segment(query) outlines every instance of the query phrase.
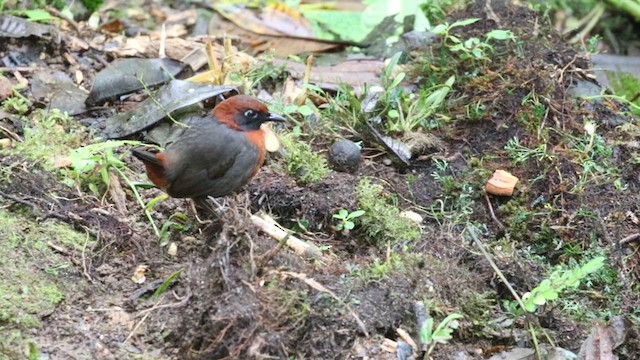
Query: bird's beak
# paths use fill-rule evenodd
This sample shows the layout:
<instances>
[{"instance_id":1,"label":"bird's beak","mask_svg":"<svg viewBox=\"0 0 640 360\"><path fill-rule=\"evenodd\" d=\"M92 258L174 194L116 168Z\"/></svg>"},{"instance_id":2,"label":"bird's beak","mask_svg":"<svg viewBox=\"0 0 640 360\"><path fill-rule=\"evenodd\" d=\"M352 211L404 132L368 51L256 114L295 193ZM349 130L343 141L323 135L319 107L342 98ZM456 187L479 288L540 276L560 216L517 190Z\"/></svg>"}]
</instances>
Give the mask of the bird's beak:
<instances>
[{"instance_id":1,"label":"bird's beak","mask_svg":"<svg viewBox=\"0 0 640 360\"><path fill-rule=\"evenodd\" d=\"M267 120L267 121L278 122L286 122L286 119L283 117L277 114L271 113L269 113Z\"/></svg>"}]
</instances>

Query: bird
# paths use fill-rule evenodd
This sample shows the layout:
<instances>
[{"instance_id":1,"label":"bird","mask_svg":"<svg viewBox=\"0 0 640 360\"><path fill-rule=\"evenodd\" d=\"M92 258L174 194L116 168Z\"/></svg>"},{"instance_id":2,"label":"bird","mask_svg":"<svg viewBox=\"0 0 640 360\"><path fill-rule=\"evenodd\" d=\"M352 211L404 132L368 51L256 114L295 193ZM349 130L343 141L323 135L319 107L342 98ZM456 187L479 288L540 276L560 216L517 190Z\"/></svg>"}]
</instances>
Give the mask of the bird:
<instances>
[{"instance_id":1,"label":"bird","mask_svg":"<svg viewBox=\"0 0 640 360\"><path fill-rule=\"evenodd\" d=\"M190 115L180 121L184 126L178 126L173 140L165 145L165 150L160 152L132 149L132 155L142 161L145 166L148 178L152 183L172 197L199 199L210 196L216 198L232 194L245 185L254 177L263 164L266 156L265 135L261 125L266 122L286 122L283 117L269 111L266 105L256 98L246 95L236 95L223 100L208 115Z\"/></svg>"}]
</instances>

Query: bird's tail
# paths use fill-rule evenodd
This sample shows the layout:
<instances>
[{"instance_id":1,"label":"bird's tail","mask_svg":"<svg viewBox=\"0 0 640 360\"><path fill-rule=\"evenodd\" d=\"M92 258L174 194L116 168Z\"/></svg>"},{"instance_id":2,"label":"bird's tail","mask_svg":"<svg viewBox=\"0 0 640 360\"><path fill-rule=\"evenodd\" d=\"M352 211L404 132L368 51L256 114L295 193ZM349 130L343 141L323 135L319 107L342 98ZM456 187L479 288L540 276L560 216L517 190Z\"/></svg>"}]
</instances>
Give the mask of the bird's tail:
<instances>
[{"instance_id":1,"label":"bird's tail","mask_svg":"<svg viewBox=\"0 0 640 360\"><path fill-rule=\"evenodd\" d=\"M144 163L149 179L157 186L162 189L166 189L169 185L166 175L167 175L165 166L166 161L164 153L154 153L147 151L132 149L132 155L140 160Z\"/></svg>"},{"instance_id":2,"label":"bird's tail","mask_svg":"<svg viewBox=\"0 0 640 360\"><path fill-rule=\"evenodd\" d=\"M161 161L156 155L157 154L147 151L132 149L132 155L142 161L146 164L148 163L158 165L164 165Z\"/></svg>"}]
</instances>

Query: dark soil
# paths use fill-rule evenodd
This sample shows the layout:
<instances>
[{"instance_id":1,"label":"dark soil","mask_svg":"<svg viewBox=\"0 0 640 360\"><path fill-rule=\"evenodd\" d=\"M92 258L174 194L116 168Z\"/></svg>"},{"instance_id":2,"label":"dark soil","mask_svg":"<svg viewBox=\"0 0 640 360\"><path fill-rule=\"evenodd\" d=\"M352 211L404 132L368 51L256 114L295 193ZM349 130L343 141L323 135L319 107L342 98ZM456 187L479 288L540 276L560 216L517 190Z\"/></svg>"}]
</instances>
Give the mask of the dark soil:
<instances>
[{"instance_id":1,"label":"dark soil","mask_svg":"<svg viewBox=\"0 0 640 360\"><path fill-rule=\"evenodd\" d=\"M273 157L241 194L229 197L223 213L200 212L204 224L192 221L186 231L172 231L168 241L178 244L177 256L171 256L162 248L132 194L126 189L129 213L119 213L110 199L101 199L61 184L57 175L32 165L25 155L5 155L1 160L0 206L14 212L27 213L39 222L60 221L95 238L96 244L86 255L68 254L75 266L61 282L77 283L77 290L69 294L53 313L43 319L43 326L28 334L50 359L79 358L114 359L166 358L171 359L267 358L292 359L396 358L381 349L383 337L396 340L398 327L417 337L413 302L423 301L438 321L454 311L464 315L452 341L435 349L433 359L482 359L496 349L532 346L523 318L510 319L501 302L513 298L464 231L466 224L435 217L432 210L447 189L433 179L433 158L449 158L447 174L473 186L470 222L481 226L483 238L502 272L521 295L548 277L548 266L577 263L603 252L616 283L614 287L600 278L590 279L588 289L575 302L600 313L599 321L618 315L636 314L640 306L637 244L618 245L621 239L639 230L628 214L640 214L640 167L630 161L629 137L618 130L620 108L608 103L588 104L566 93L578 82L587 81L588 60L556 34L540 15L526 8L493 2L496 19L487 19L483 1L452 15L451 21L476 17L484 20L453 32L462 37L479 36L495 28L512 29L519 42L496 45L492 62L459 64L459 79L450 98L460 99L450 107L452 122L432 132L447 145L441 153L418 157L405 172L383 163L380 156L367 157L356 175L333 172L319 183L303 186L279 169ZM370 176L396 196L398 206L424 214L422 237L416 242L374 246L357 229L348 236L332 230L337 210L357 208L356 185L363 176ZM572 191L584 170L569 150L565 133L582 136L585 119L592 119L613 152L609 162L628 189L622 192L609 181L590 181L581 191ZM577 353L596 315L571 316L555 302L539 309L534 320L559 346ZM330 248L322 259L306 261L255 228L249 216L262 210L289 229L303 219L309 223L299 237ZM527 148L535 148L541 141L527 119L533 111L531 93L547 108L544 127L546 146L554 152L552 163L532 159L513 167L504 147L515 136ZM493 169L509 169L523 181L512 198L484 197L481 189ZM152 213L160 225L178 211L193 216L188 200L170 199L157 204ZM92 80L101 60L114 60L92 50L75 55L87 60L82 68L86 78ZM622 359L634 359L640 351L638 336L632 331L616 353ZM16 39L0 45L1 56L25 46L37 50L41 39ZM398 254L400 261L380 277L365 271L371 264L388 262L391 254ZM43 66L67 72L63 55L53 57ZM130 280L139 265L147 265L145 284L136 284ZM162 295L152 295L166 278L182 270ZM414 54L416 72L424 71L419 62L430 62L425 54ZM467 104L484 108L481 115L471 119L467 111ZM142 174L142 165L126 156L127 165ZM57 55L67 52L64 44L49 44ZM161 193L157 190L141 190L146 201ZM22 135L20 126L0 120L1 124ZM463 191L456 187L449 201L455 201ZM518 212L544 213L518 219ZM364 155L378 155L378 150L367 150ZM615 307L607 299L617 295ZM0 334L6 329L0 316Z\"/></svg>"}]
</instances>

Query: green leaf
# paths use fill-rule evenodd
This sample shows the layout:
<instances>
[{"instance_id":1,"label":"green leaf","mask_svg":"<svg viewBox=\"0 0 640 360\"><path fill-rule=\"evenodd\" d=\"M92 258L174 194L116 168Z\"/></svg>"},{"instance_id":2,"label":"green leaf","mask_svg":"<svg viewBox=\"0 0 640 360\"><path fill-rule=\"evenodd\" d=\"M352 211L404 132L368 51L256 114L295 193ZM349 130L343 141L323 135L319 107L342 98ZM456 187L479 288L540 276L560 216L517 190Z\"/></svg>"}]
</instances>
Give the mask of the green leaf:
<instances>
[{"instance_id":1,"label":"green leaf","mask_svg":"<svg viewBox=\"0 0 640 360\"><path fill-rule=\"evenodd\" d=\"M582 266L581 269L587 273L589 274L595 272L599 270L604 266L604 262L605 258L603 257L596 257Z\"/></svg>"},{"instance_id":2,"label":"green leaf","mask_svg":"<svg viewBox=\"0 0 640 360\"><path fill-rule=\"evenodd\" d=\"M358 210L353 212L348 216L353 219L361 216L365 214L365 211L363 210Z\"/></svg>"},{"instance_id":3,"label":"green leaf","mask_svg":"<svg viewBox=\"0 0 640 360\"><path fill-rule=\"evenodd\" d=\"M390 88L394 88L398 86L402 81L405 77L407 75L403 72L400 72L395 78L390 86Z\"/></svg>"},{"instance_id":4,"label":"green leaf","mask_svg":"<svg viewBox=\"0 0 640 360\"><path fill-rule=\"evenodd\" d=\"M387 116L393 119L397 119L399 116L398 110L392 109L387 112Z\"/></svg>"},{"instance_id":5,"label":"green leaf","mask_svg":"<svg viewBox=\"0 0 640 360\"><path fill-rule=\"evenodd\" d=\"M425 344L430 344L432 341L433 323L433 319L434 318L430 317L422 324L422 326L420 330L420 341Z\"/></svg>"},{"instance_id":6,"label":"green leaf","mask_svg":"<svg viewBox=\"0 0 640 360\"><path fill-rule=\"evenodd\" d=\"M346 221L345 223L345 227L347 230L351 230L355 227L355 223L350 221Z\"/></svg>"},{"instance_id":7,"label":"green leaf","mask_svg":"<svg viewBox=\"0 0 640 360\"><path fill-rule=\"evenodd\" d=\"M487 39L506 40L511 40L515 39L515 37L513 33L509 30L492 30L486 34Z\"/></svg>"},{"instance_id":8,"label":"green leaf","mask_svg":"<svg viewBox=\"0 0 640 360\"><path fill-rule=\"evenodd\" d=\"M160 195L150 200L147 203L145 207L145 210L148 211L152 210L157 203L161 201L166 199L167 197L163 195Z\"/></svg>"},{"instance_id":9,"label":"green leaf","mask_svg":"<svg viewBox=\"0 0 640 360\"><path fill-rule=\"evenodd\" d=\"M156 290L152 296L153 300L157 300L159 296L166 292L166 291L171 284L180 276L184 269L179 269L179 270L169 275L163 282Z\"/></svg>"},{"instance_id":10,"label":"green leaf","mask_svg":"<svg viewBox=\"0 0 640 360\"><path fill-rule=\"evenodd\" d=\"M33 10L28 10L20 11L23 15L27 16L28 20L36 22L45 22L57 19L55 16L53 16L48 12L44 10L40 9L37 9Z\"/></svg>"},{"instance_id":11,"label":"green leaf","mask_svg":"<svg viewBox=\"0 0 640 360\"><path fill-rule=\"evenodd\" d=\"M302 105L297 108L297 112L304 116L308 116L314 113L314 111L307 105Z\"/></svg>"},{"instance_id":12,"label":"green leaf","mask_svg":"<svg viewBox=\"0 0 640 360\"><path fill-rule=\"evenodd\" d=\"M460 44L462 42L458 37L451 35L448 38L448 39L457 44Z\"/></svg>"},{"instance_id":13,"label":"green leaf","mask_svg":"<svg viewBox=\"0 0 640 360\"><path fill-rule=\"evenodd\" d=\"M107 168L103 166L103 167L100 168L100 173L102 180L105 185L109 185L110 183L109 174Z\"/></svg>"},{"instance_id":14,"label":"green leaf","mask_svg":"<svg viewBox=\"0 0 640 360\"><path fill-rule=\"evenodd\" d=\"M482 19L478 18L471 18L469 19L461 20L451 24L450 28L458 27L462 26L466 26L474 23Z\"/></svg>"},{"instance_id":15,"label":"green leaf","mask_svg":"<svg viewBox=\"0 0 640 360\"><path fill-rule=\"evenodd\" d=\"M536 311L537 307L537 305L535 303L531 302L527 303L525 303L525 310L528 312L532 313Z\"/></svg>"},{"instance_id":16,"label":"green leaf","mask_svg":"<svg viewBox=\"0 0 640 360\"><path fill-rule=\"evenodd\" d=\"M446 24L440 24L436 26L431 29L431 32L435 34L441 35L445 34L448 28L448 24L444 23Z\"/></svg>"}]
</instances>

